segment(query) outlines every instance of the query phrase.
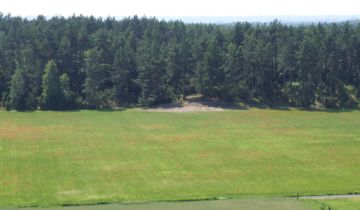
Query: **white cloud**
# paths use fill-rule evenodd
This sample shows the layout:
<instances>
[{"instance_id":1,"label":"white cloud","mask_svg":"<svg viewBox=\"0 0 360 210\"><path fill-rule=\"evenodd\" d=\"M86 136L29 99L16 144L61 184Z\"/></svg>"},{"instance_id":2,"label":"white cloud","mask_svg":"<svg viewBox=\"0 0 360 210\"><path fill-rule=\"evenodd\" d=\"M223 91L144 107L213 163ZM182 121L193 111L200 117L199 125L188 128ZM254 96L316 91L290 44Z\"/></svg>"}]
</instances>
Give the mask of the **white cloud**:
<instances>
[{"instance_id":1,"label":"white cloud","mask_svg":"<svg viewBox=\"0 0 360 210\"><path fill-rule=\"evenodd\" d=\"M98 1L90 0L0 0L0 11L3 13L10 13L14 15L29 16L34 16L40 14L48 16L59 15L68 16L74 14L79 14L99 16L131 16L136 14L140 16L146 15L147 16L255 16L278 15L360 15L360 0L298 0L216 0L175 0L107 0Z\"/></svg>"}]
</instances>

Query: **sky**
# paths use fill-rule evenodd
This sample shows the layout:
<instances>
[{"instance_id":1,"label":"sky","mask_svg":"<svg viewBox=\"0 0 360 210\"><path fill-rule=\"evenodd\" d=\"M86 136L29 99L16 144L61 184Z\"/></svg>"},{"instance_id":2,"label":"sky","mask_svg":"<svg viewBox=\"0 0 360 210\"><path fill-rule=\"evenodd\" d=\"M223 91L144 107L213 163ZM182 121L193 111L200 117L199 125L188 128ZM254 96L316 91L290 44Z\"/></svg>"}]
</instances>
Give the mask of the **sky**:
<instances>
[{"instance_id":1,"label":"sky","mask_svg":"<svg viewBox=\"0 0 360 210\"><path fill-rule=\"evenodd\" d=\"M41 15L48 16L58 16L85 15L93 15L97 17L101 16L104 17L111 16L118 17L138 15L139 16L173 17L190 16L253 16L300 16L353 15L360 15L360 0L103 0L99 1L89 0L0 0L0 12L5 14L10 13L14 16L21 16L25 17Z\"/></svg>"}]
</instances>

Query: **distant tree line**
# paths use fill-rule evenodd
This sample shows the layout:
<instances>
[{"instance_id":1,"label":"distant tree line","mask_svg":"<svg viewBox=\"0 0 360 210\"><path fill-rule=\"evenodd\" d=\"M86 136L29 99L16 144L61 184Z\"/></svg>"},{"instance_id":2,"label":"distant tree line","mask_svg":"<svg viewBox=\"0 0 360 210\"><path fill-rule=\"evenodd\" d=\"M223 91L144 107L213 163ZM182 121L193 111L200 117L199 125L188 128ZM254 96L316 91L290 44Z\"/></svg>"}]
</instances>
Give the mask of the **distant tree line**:
<instances>
[{"instance_id":1,"label":"distant tree line","mask_svg":"<svg viewBox=\"0 0 360 210\"><path fill-rule=\"evenodd\" d=\"M178 100L192 94L201 94L206 97L222 99L228 101L256 102L271 105L284 104L300 107L322 106L327 107L354 107L360 94L360 25L353 25L349 23L329 24L317 24L306 26L288 26L276 21L266 24L237 23L231 26L208 24L185 24L180 21L160 21L154 18L140 18L136 16L120 20L78 16L66 18L54 17L48 20L42 16L29 20L0 13L0 96L3 106L8 109L25 110L38 109L57 110L83 108L101 108L136 105L149 106L156 104Z\"/></svg>"}]
</instances>

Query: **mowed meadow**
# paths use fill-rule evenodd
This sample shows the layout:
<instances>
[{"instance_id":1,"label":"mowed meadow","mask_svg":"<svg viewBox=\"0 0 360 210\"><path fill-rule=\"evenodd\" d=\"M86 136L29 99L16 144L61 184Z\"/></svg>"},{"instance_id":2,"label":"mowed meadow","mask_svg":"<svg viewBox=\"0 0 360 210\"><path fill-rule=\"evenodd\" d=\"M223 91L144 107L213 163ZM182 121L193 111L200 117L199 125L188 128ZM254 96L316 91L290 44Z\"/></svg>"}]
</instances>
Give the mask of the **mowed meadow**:
<instances>
[{"instance_id":1,"label":"mowed meadow","mask_svg":"<svg viewBox=\"0 0 360 210\"><path fill-rule=\"evenodd\" d=\"M217 112L185 113L163 113L130 109L130 110L106 112L98 111L50 112L43 111L27 112L10 112L0 111L0 207L29 206L46 206L101 203L207 199L221 197L261 196L331 194L360 192L359 174L360 170L360 111L326 112L314 111L254 109Z\"/></svg>"}]
</instances>

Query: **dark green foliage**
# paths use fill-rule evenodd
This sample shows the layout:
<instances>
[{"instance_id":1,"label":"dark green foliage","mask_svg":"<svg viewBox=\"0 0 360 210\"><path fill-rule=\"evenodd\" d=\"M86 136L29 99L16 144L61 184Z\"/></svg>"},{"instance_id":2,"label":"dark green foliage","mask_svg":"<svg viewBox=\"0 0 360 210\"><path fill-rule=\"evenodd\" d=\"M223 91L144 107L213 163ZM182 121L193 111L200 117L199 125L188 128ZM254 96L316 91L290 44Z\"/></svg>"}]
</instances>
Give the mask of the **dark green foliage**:
<instances>
[{"instance_id":1,"label":"dark green foliage","mask_svg":"<svg viewBox=\"0 0 360 210\"><path fill-rule=\"evenodd\" d=\"M201 74L202 79L201 80L201 87L200 89L203 94L208 97L222 97L224 92L224 81L225 77L224 72L224 53L223 49L224 39L220 33L216 31L216 34L207 41L207 48L205 52L204 57Z\"/></svg>"},{"instance_id":2,"label":"dark green foliage","mask_svg":"<svg viewBox=\"0 0 360 210\"><path fill-rule=\"evenodd\" d=\"M135 81L137 77L137 69L135 57L135 53L131 45L132 43L133 36L132 33L129 37L129 40L122 39L119 47L115 54L113 65L112 79L113 87L113 98L118 105L126 105L133 104L137 103L138 94L138 90L137 85Z\"/></svg>"},{"instance_id":3,"label":"dark green foliage","mask_svg":"<svg viewBox=\"0 0 360 210\"><path fill-rule=\"evenodd\" d=\"M209 24L185 24L180 21L159 21L154 18L126 18L119 21L112 18L77 17L73 16L68 18L56 17L47 20L42 15L31 21L18 17L0 16L0 96L3 105L17 109L34 109L39 106L48 109L105 108L140 104L146 106L178 100L192 94L201 94L210 98L219 98L229 101L258 102L269 105L286 104L302 107L322 106L330 108L355 107L360 94L360 27L349 23L333 24L321 24L295 27L283 25L276 20L269 24L236 23L233 27ZM43 81L43 68L50 59L55 61L58 69L50 82ZM57 87L53 89L57 96L45 97L52 86Z\"/></svg>"},{"instance_id":4,"label":"dark green foliage","mask_svg":"<svg viewBox=\"0 0 360 210\"><path fill-rule=\"evenodd\" d=\"M223 96L225 99L233 101L234 100L247 100L248 98L248 94L246 89L244 86L242 78L245 75L242 75L243 69L243 64L241 51L241 47L237 47L234 43L230 43L227 48L226 59L225 57L224 74L224 92Z\"/></svg>"},{"instance_id":5,"label":"dark green foliage","mask_svg":"<svg viewBox=\"0 0 360 210\"><path fill-rule=\"evenodd\" d=\"M7 110L8 112L11 108L11 105L9 99L10 101L9 97L9 93L7 92L3 92L2 95L1 102L1 106Z\"/></svg>"},{"instance_id":6,"label":"dark green foliage","mask_svg":"<svg viewBox=\"0 0 360 210\"><path fill-rule=\"evenodd\" d=\"M85 52L85 59L84 70L86 77L85 77L83 93L85 94L84 105L89 108L103 108L108 107L110 103L109 99L111 92L109 81L110 83L109 77L109 73L110 67L105 63L104 52L103 50L99 50L95 48L96 49L91 49Z\"/></svg>"},{"instance_id":7,"label":"dark green foliage","mask_svg":"<svg viewBox=\"0 0 360 210\"><path fill-rule=\"evenodd\" d=\"M70 85L70 80L69 76L65 73L61 75L59 79L60 79L61 89L63 92L63 107L61 108L66 109L72 109L76 108L76 98L75 93L71 90Z\"/></svg>"},{"instance_id":8,"label":"dark green foliage","mask_svg":"<svg viewBox=\"0 0 360 210\"><path fill-rule=\"evenodd\" d=\"M165 58L166 72L166 82L167 88L172 99L175 100L184 98L187 95L192 93L193 89L191 82L194 76L192 71L192 56L190 51L188 50L190 47L188 43L184 41L178 41L177 42L175 38L171 39L167 47L166 60Z\"/></svg>"},{"instance_id":9,"label":"dark green foliage","mask_svg":"<svg viewBox=\"0 0 360 210\"><path fill-rule=\"evenodd\" d=\"M165 71L162 58L160 54L161 50L160 46L156 43L149 41L144 41L141 45L138 50L138 66L139 74L137 82L141 90L139 98L139 103L144 106L149 106L158 103L162 103L163 99L167 97L165 86Z\"/></svg>"},{"instance_id":10,"label":"dark green foliage","mask_svg":"<svg viewBox=\"0 0 360 210\"><path fill-rule=\"evenodd\" d=\"M298 94L296 105L299 106L308 107L314 103L315 99L315 85L316 79L317 63L318 57L317 59L318 54L315 42L315 40L311 39L309 35L305 35L304 41L300 44L300 49L298 53L298 80L300 85L297 90Z\"/></svg>"},{"instance_id":11,"label":"dark green foliage","mask_svg":"<svg viewBox=\"0 0 360 210\"><path fill-rule=\"evenodd\" d=\"M29 90L30 88L29 83L29 79L26 72L23 68L17 68L15 71L14 75L12 77L9 96L9 103L5 106L11 109L20 110L20 111L32 109L34 108L32 102L31 104L31 99L29 96ZM7 101L7 98L3 99Z\"/></svg>"},{"instance_id":12,"label":"dark green foliage","mask_svg":"<svg viewBox=\"0 0 360 210\"><path fill-rule=\"evenodd\" d=\"M41 108L43 109L50 110L59 110L65 108L66 103L63 102L65 102L63 86L60 81L59 74L57 67L54 61L50 60L46 65L45 67L42 84L43 91L41 97L42 104Z\"/></svg>"}]
</instances>

